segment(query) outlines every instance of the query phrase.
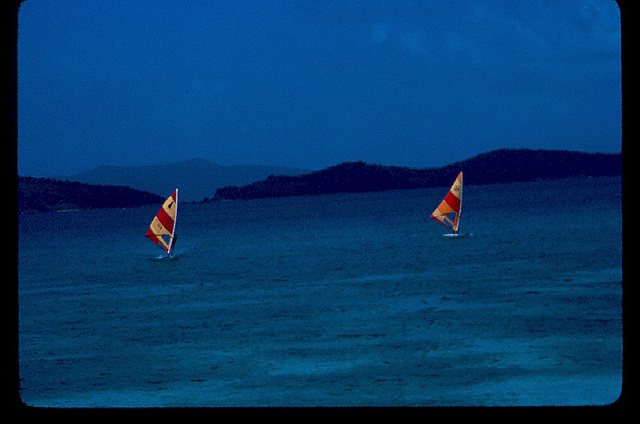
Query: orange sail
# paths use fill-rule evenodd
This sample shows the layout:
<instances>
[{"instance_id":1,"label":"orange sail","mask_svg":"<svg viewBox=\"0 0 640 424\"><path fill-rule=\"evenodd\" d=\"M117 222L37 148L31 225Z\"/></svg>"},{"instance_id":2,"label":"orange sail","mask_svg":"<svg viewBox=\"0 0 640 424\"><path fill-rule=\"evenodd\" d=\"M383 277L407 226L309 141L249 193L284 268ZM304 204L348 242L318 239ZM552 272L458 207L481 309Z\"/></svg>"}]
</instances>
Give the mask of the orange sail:
<instances>
[{"instance_id":1,"label":"orange sail","mask_svg":"<svg viewBox=\"0 0 640 424\"><path fill-rule=\"evenodd\" d=\"M449 228L456 234L458 231L461 209L462 195L462 184L463 174L461 171L444 199L431 215L432 218ZM451 214L455 214L452 220L451 218Z\"/></svg>"},{"instance_id":2,"label":"orange sail","mask_svg":"<svg viewBox=\"0 0 640 424\"><path fill-rule=\"evenodd\" d=\"M178 188L164 203L157 214L152 221L150 226L146 233L146 236L157 245L170 255L174 246L175 232L175 225L177 216L178 196Z\"/></svg>"}]
</instances>

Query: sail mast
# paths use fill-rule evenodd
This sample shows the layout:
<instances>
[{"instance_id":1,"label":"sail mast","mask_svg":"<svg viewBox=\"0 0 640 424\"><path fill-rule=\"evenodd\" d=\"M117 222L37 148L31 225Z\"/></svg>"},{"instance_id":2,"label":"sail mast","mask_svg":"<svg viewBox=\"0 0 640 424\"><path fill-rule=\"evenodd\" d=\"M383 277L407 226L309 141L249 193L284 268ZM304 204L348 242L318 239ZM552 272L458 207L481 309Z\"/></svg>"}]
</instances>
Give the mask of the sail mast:
<instances>
[{"instance_id":1,"label":"sail mast","mask_svg":"<svg viewBox=\"0 0 640 424\"><path fill-rule=\"evenodd\" d=\"M459 175L460 182L459 189L459 203L458 210L455 217L454 221L454 225L455 227L454 232L458 232L461 215L461 211L463 188L463 175L462 170ZM455 187L455 182L454 185Z\"/></svg>"},{"instance_id":2,"label":"sail mast","mask_svg":"<svg viewBox=\"0 0 640 424\"><path fill-rule=\"evenodd\" d=\"M174 215L173 230L171 234L170 239L168 250L169 257L170 256L172 256L172 249L174 244L175 238L176 226L177 220L178 198L178 190L176 187L176 189L173 196L175 196L175 204Z\"/></svg>"},{"instance_id":3,"label":"sail mast","mask_svg":"<svg viewBox=\"0 0 640 424\"><path fill-rule=\"evenodd\" d=\"M460 204L458 212L458 215L461 215L461 209L463 193L463 174L461 170L460 175ZM177 190L176 191L177 193Z\"/></svg>"}]
</instances>

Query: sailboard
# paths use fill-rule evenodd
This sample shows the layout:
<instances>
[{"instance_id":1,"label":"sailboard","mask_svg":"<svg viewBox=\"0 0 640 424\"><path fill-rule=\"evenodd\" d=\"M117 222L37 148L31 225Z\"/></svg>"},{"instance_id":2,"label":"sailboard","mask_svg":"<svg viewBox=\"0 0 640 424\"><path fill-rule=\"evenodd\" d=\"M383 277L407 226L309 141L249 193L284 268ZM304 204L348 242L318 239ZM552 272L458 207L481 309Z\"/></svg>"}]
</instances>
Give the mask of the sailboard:
<instances>
[{"instance_id":1,"label":"sailboard","mask_svg":"<svg viewBox=\"0 0 640 424\"><path fill-rule=\"evenodd\" d=\"M444 237L461 237L472 234L459 233L462 199L463 173L461 170L446 196L431 215L431 218L440 223L451 230L453 232L443 234Z\"/></svg>"},{"instance_id":2,"label":"sailboard","mask_svg":"<svg viewBox=\"0 0 640 424\"><path fill-rule=\"evenodd\" d=\"M176 224L178 203L178 188L174 193L166 200L152 221L149 228L146 233L146 237L148 238L164 251L171 257L173 256L173 251L175 247L177 237L175 232L176 228Z\"/></svg>"}]
</instances>

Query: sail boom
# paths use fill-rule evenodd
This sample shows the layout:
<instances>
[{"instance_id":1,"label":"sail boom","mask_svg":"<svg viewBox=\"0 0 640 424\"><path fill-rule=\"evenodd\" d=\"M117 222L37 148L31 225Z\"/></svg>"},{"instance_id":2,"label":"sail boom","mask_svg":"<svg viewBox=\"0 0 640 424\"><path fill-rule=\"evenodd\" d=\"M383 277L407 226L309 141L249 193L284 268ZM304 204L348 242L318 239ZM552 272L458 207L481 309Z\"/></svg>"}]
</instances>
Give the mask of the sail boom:
<instances>
[{"instance_id":1,"label":"sail boom","mask_svg":"<svg viewBox=\"0 0 640 424\"><path fill-rule=\"evenodd\" d=\"M446 227L450 229L454 230L454 221L453 221L446 215L437 215L431 214L431 218L438 222L442 224Z\"/></svg>"}]
</instances>

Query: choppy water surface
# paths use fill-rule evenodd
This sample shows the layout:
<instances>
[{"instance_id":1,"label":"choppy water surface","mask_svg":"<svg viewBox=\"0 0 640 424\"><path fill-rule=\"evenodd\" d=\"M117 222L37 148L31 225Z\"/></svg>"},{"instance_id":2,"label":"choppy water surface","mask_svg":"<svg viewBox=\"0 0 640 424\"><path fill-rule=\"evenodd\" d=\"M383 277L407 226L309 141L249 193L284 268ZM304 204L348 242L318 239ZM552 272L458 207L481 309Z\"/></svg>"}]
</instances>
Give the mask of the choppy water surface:
<instances>
[{"instance_id":1,"label":"choppy water surface","mask_svg":"<svg viewBox=\"0 0 640 424\"><path fill-rule=\"evenodd\" d=\"M19 272L21 397L27 405L71 407L189 406L318 406L601 405L616 401L622 383L622 223L620 178L578 178L565 180L466 187L461 228L474 236L453 240L439 236L447 230L428 217L442 199L447 188L181 205L177 224L180 238L174 260L157 259L163 253L143 236L158 207L24 215L20 217Z\"/></svg>"}]
</instances>

